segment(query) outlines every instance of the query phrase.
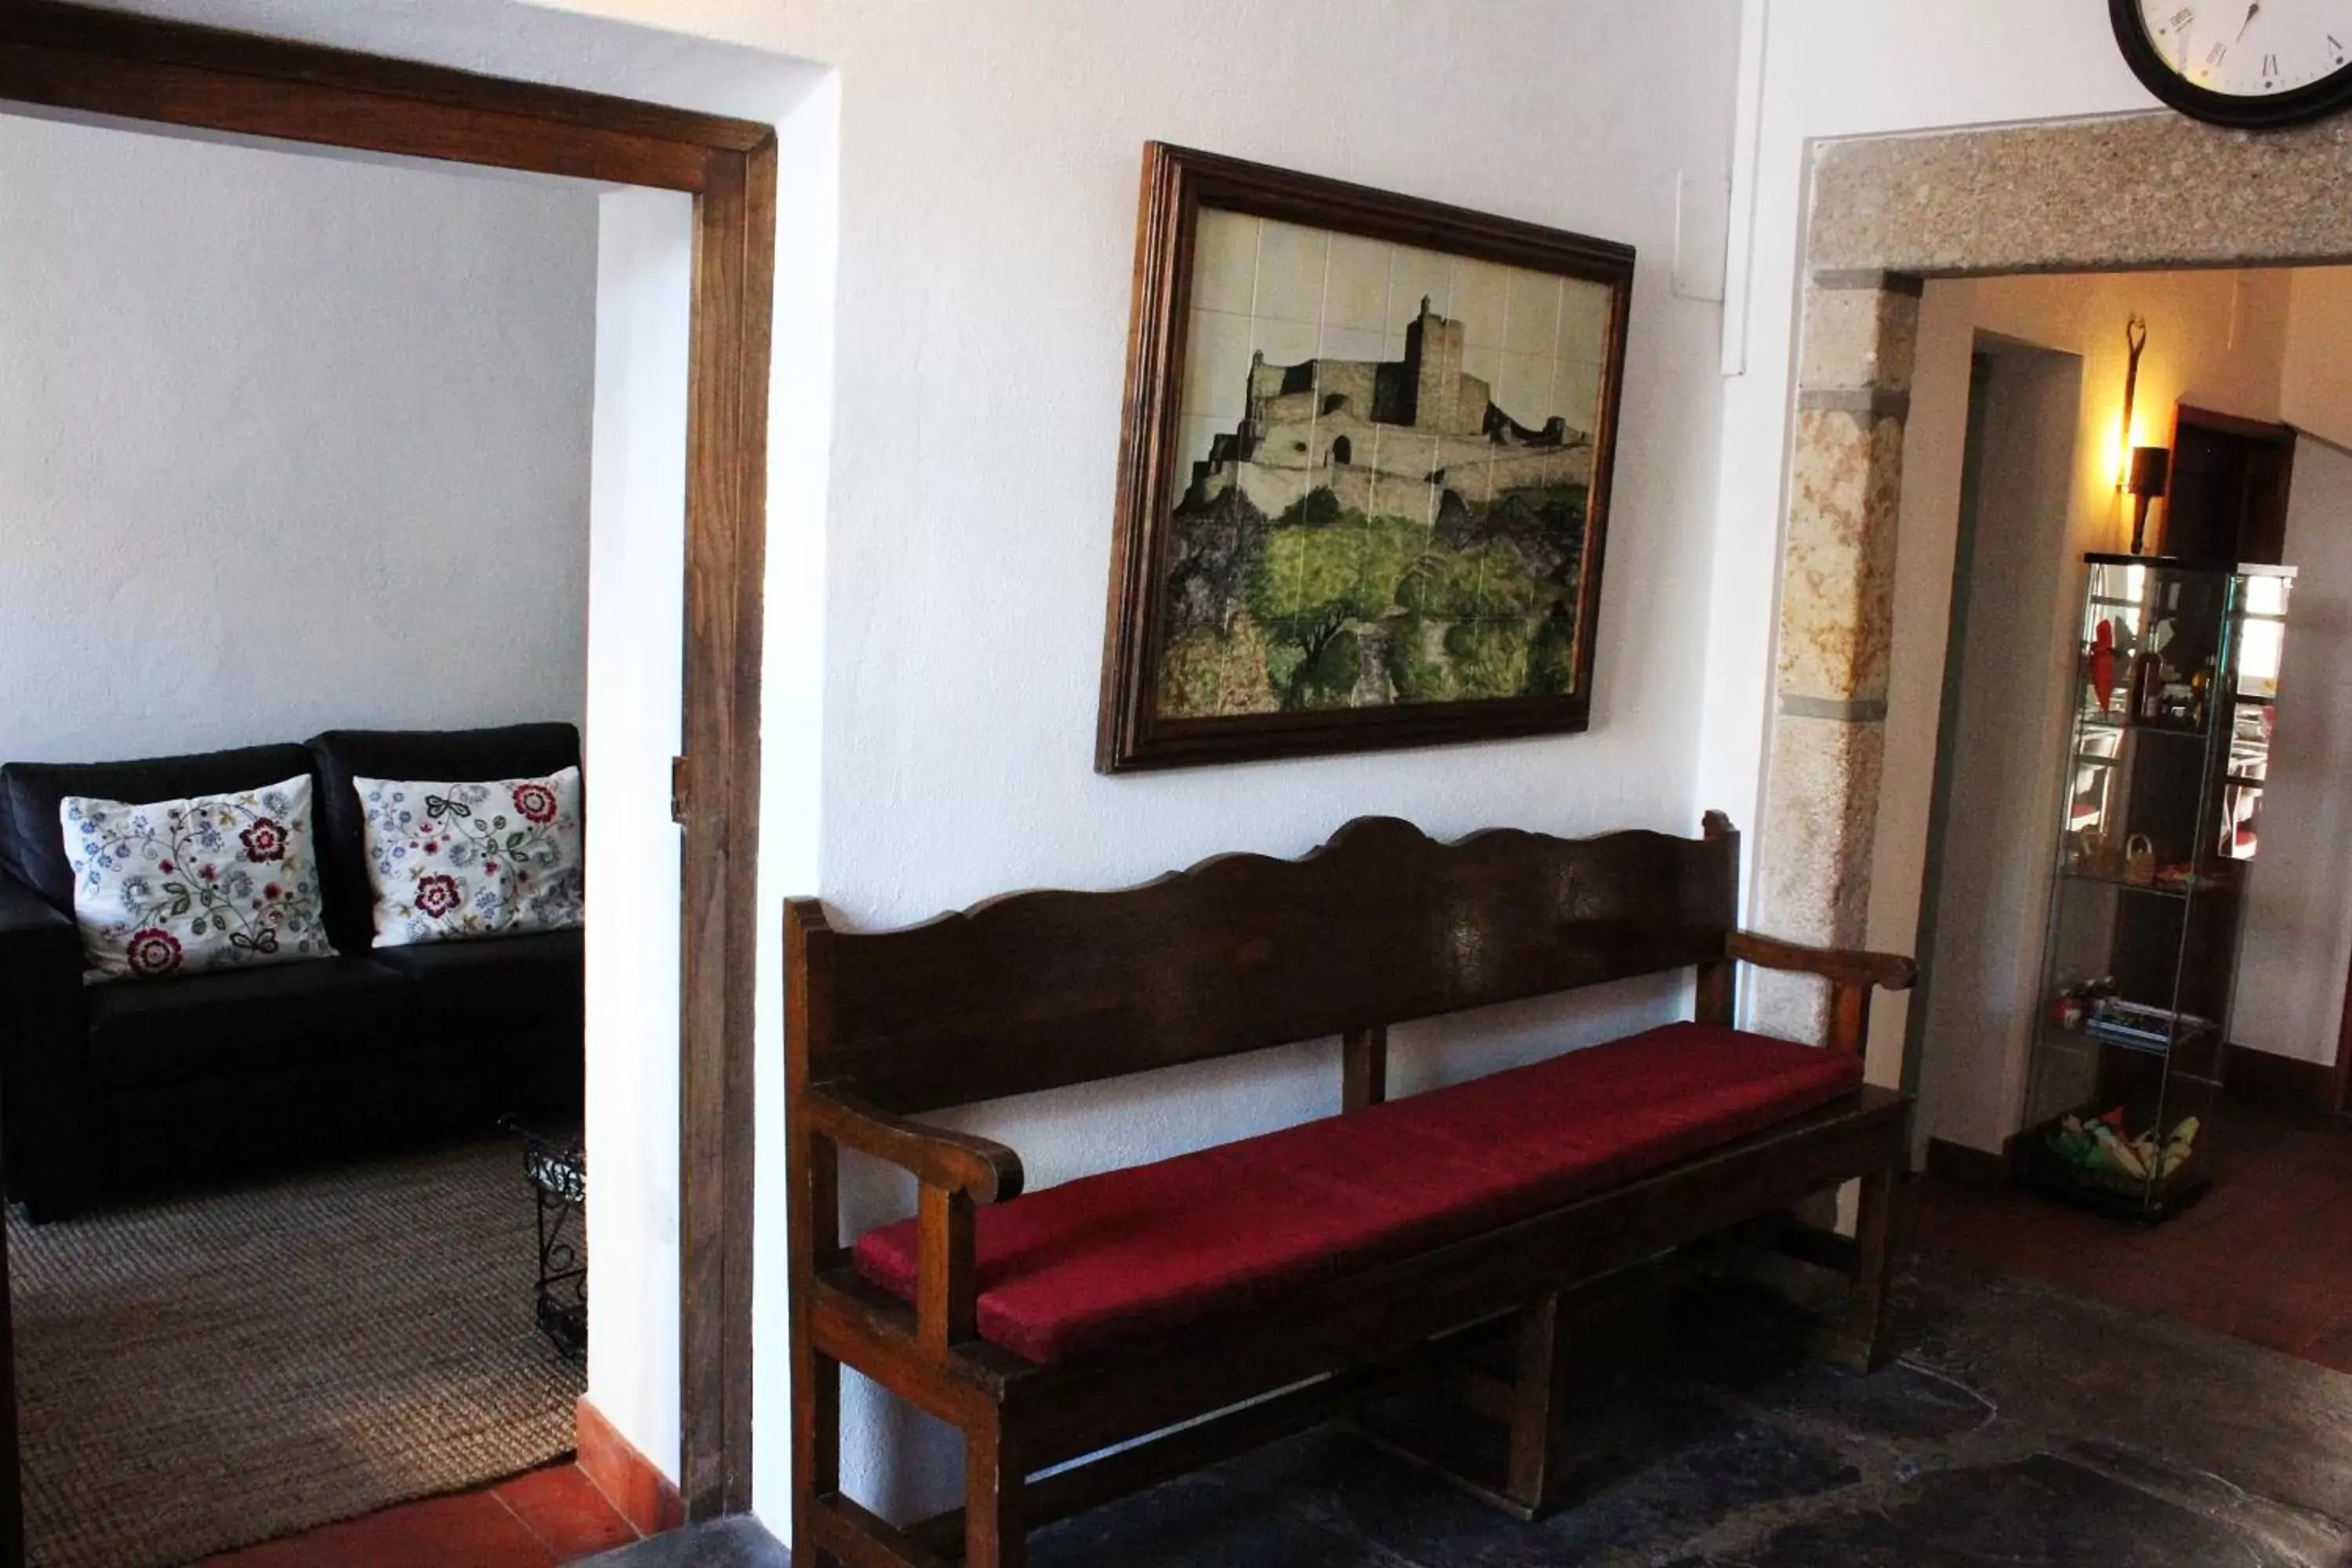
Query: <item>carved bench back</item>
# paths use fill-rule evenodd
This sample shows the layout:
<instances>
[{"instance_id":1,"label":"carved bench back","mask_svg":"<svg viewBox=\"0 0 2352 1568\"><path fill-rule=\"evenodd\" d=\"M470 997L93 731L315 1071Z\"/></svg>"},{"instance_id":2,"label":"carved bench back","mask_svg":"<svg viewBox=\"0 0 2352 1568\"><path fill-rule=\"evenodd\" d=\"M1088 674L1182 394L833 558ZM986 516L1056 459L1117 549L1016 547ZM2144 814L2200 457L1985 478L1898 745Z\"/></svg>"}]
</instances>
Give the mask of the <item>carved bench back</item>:
<instances>
[{"instance_id":1,"label":"carved bench back","mask_svg":"<svg viewBox=\"0 0 2352 1568\"><path fill-rule=\"evenodd\" d=\"M1398 818L1361 818L1301 860L1226 856L1139 888L1111 892L1035 891L1007 896L907 929L861 933L832 931L817 900L797 900L788 910L787 949L795 1079L838 1083L902 1114L1072 1085L1719 961L1735 920L1738 838L1718 817L1699 840L1639 830L1579 840L1495 829L1448 846Z\"/></svg>"}]
</instances>

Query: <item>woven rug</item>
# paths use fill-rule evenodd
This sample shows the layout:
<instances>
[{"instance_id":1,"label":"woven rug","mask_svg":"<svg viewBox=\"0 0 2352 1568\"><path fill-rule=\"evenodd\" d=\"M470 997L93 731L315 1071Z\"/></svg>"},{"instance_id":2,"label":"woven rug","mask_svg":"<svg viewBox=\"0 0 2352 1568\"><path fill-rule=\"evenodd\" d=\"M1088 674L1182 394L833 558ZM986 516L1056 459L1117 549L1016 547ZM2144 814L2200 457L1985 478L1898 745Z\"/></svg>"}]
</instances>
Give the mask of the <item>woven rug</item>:
<instances>
[{"instance_id":1,"label":"woven rug","mask_svg":"<svg viewBox=\"0 0 2352 1568\"><path fill-rule=\"evenodd\" d=\"M31 1568L158 1568L416 1498L502 1479L567 1454L583 1374L536 1331L530 1293L536 1268L533 1205L516 1142L503 1139L32 1227L11 1216L8 1228L26 1521Z\"/></svg>"}]
</instances>

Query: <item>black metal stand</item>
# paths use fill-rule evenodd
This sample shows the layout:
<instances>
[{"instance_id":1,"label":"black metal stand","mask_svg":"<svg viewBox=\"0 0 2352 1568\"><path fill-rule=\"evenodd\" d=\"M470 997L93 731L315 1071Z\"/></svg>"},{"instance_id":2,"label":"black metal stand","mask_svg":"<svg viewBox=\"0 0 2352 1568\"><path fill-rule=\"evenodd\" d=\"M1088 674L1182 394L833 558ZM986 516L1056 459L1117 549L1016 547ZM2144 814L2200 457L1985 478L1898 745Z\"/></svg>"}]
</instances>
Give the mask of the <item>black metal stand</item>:
<instances>
[{"instance_id":1,"label":"black metal stand","mask_svg":"<svg viewBox=\"0 0 2352 1568\"><path fill-rule=\"evenodd\" d=\"M525 1141L524 1168L535 1196L538 1271L534 1299L536 1321L542 1332L566 1357L584 1363L587 1348L587 1268L583 1256L585 1190L585 1155L580 1142L553 1141L509 1118L505 1124Z\"/></svg>"}]
</instances>

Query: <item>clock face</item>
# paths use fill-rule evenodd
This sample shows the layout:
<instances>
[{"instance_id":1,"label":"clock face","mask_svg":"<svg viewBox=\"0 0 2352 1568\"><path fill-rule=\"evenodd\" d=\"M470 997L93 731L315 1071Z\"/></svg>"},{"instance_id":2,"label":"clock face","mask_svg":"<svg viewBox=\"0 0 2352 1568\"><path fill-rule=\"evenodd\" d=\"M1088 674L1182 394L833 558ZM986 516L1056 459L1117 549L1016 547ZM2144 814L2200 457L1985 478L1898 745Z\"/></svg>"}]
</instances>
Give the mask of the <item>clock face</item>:
<instances>
[{"instance_id":1,"label":"clock face","mask_svg":"<svg viewBox=\"0 0 2352 1568\"><path fill-rule=\"evenodd\" d=\"M2125 56L2143 82L2164 101L2199 118L2238 126L2282 126L2318 118L2352 102L2352 0L2111 0L2111 16Z\"/></svg>"}]
</instances>

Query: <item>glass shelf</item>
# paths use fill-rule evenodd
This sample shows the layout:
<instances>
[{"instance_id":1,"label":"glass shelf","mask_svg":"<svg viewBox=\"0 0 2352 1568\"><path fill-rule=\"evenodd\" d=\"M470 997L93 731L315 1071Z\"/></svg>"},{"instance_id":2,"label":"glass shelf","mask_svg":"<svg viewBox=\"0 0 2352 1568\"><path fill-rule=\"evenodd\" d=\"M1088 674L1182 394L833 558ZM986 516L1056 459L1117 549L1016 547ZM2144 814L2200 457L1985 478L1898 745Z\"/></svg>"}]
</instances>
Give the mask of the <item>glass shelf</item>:
<instances>
[{"instance_id":1,"label":"glass shelf","mask_svg":"<svg viewBox=\"0 0 2352 1568\"><path fill-rule=\"evenodd\" d=\"M2201 874L2207 879L2195 883L2132 880L2123 874L2095 871L2071 868L2061 869L2061 883L2091 885L2115 889L2130 893L2186 900L2195 895L2234 891L2234 884L2213 877L2211 873Z\"/></svg>"}]
</instances>

